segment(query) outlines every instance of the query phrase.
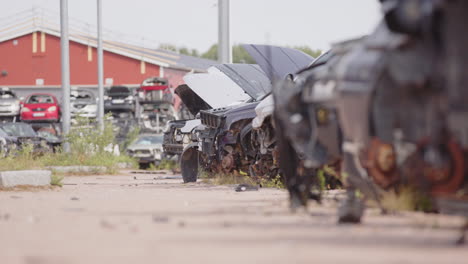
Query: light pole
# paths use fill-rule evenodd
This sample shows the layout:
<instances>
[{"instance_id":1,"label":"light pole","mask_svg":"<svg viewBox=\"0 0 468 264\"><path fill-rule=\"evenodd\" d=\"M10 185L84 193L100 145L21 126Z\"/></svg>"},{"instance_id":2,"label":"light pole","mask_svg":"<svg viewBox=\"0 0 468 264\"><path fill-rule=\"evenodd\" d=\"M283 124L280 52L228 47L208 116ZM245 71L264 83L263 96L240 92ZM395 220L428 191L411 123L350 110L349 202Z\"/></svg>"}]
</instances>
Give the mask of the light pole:
<instances>
[{"instance_id":1,"label":"light pole","mask_svg":"<svg viewBox=\"0 0 468 264\"><path fill-rule=\"evenodd\" d=\"M98 30L97 28L98 34L97 50L98 84L98 120L100 131L104 130L104 98L103 75L103 63L102 30L102 0L97 0L97 22Z\"/></svg>"},{"instance_id":2,"label":"light pole","mask_svg":"<svg viewBox=\"0 0 468 264\"><path fill-rule=\"evenodd\" d=\"M70 129L70 68L69 47L68 24L68 0L60 0L60 13L61 37L60 41L61 47L61 71L62 93L62 125L63 134L66 135L69 133ZM65 142L63 146L64 152L70 152L70 147L69 143Z\"/></svg>"},{"instance_id":3,"label":"light pole","mask_svg":"<svg viewBox=\"0 0 468 264\"><path fill-rule=\"evenodd\" d=\"M218 59L220 63L232 63L232 50L230 40L230 26L229 24L230 20L229 15L230 15L229 6L229 0L218 0Z\"/></svg>"}]
</instances>

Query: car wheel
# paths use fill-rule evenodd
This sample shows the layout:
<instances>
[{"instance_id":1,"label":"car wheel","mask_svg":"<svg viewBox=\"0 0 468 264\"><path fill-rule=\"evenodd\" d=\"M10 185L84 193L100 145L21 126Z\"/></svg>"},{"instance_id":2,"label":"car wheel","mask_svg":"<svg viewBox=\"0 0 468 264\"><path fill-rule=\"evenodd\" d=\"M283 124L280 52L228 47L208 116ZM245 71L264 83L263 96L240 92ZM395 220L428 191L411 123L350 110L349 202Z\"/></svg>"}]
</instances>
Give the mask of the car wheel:
<instances>
[{"instance_id":1,"label":"car wheel","mask_svg":"<svg viewBox=\"0 0 468 264\"><path fill-rule=\"evenodd\" d=\"M193 148L189 148L182 154L181 161L181 167L182 175L184 183L192 182L196 182L197 181L198 173L198 161L199 155L197 149Z\"/></svg>"}]
</instances>

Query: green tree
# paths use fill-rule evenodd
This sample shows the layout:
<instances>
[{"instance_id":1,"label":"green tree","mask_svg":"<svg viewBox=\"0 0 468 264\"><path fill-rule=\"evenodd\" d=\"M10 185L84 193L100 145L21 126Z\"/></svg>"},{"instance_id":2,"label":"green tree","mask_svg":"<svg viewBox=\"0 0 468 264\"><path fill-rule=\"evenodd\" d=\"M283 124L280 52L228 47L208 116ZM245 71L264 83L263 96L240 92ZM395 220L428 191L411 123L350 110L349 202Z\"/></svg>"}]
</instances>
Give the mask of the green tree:
<instances>
[{"instance_id":1,"label":"green tree","mask_svg":"<svg viewBox=\"0 0 468 264\"><path fill-rule=\"evenodd\" d=\"M199 51L195 49L193 49L192 48L191 53L190 55L196 57L200 57Z\"/></svg>"},{"instance_id":2,"label":"green tree","mask_svg":"<svg viewBox=\"0 0 468 264\"><path fill-rule=\"evenodd\" d=\"M241 45L235 45L232 47L233 51L233 62L236 63L242 63L255 64L255 61Z\"/></svg>"},{"instance_id":3,"label":"green tree","mask_svg":"<svg viewBox=\"0 0 468 264\"><path fill-rule=\"evenodd\" d=\"M166 43L162 43L164 44L160 44L159 48L161 49L177 52L177 47L175 45Z\"/></svg>"},{"instance_id":4,"label":"green tree","mask_svg":"<svg viewBox=\"0 0 468 264\"><path fill-rule=\"evenodd\" d=\"M201 57L206 59L217 60L218 60L218 48L217 44L213 44L209 49L209 50L202 54Z\"/></svg>"},{"instance_id":5,"label":"green tree","mask_svg":"<svg viewBox=\"0 0 468 264\"><path fill-rule=\"evenodd\" d=\"M255 63L255 62L251 56L239 45L235 45L232 47L233 51L233 62L236 63ZM208 51L202 54L201 57L204 58L214 60L218 60L218 46L217 44L213 44Z\"/></svg>"},{"instance_id":6,"label":"green tree","mask_svg":"<svg viewBox=\"0 0 468 264\"><path fill-rule=\"evenodd\" d=\"M182 47L178 49L178 51L180 54L187 55L191 55L188 48L184 47Z\"/></svg>"},{"instance_id":7,"label":"green tree","mask_svg":"<svg viewBox=\"0 0 468 264\"><path fill-rule=\"evenodd\" d=\"M293 47L293 48L301 51L315 58L316 58L322 54L322 51L320 49L314 50L307 46L303 45L301 46L297 46Z\"/></svg>"}]
</instances>

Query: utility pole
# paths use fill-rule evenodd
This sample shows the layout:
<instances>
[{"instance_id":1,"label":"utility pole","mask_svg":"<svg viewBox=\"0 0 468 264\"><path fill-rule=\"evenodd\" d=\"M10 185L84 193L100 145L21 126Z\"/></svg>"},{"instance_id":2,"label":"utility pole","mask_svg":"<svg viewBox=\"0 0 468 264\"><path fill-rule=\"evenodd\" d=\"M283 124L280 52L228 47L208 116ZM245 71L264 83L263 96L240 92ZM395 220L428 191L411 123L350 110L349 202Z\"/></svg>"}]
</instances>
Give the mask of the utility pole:
<instances>
[{"instance_id":1,"label":"utility pole","mask_svg":"<svg viewBox=\"0 0 468 264\"><path fill-rule=\"evenodd\" d=\"M102 0L97 0L97 22L98 30L97 28L98 34L97 50L98 84L98 119L99 127L103 132L104 128L104 98L103 75L103 63L102 30Z\"/></svg>"},{"instance_id":2,"label":"utility pole","mask_svg":"<svg viewBox=\"0 0 468 264\"><path fill-rule=\"evenodd\" d=\"M70 68L69 47L68 24L68 0L60 0L60 13L61 37L60 41L61 45L61 71L62 93L62 125L63 134L66 135L69 133L70 129ZM70 152L70 147L69 143L65 142L63 146L64 152Z\"/></svg>"},{"instance_id":3,"label":"utility pole","mask_svg":"<svg viewBox=\"0 0 468 264\"><path fill-rule=\"evenodd\" d=\"M229 6L229 0L218 0L218 59L220 63L232 63L232 49L230 41L230 23L229 25L230 20L229 15L230 15Z\"/></svg>"}]
</instances>

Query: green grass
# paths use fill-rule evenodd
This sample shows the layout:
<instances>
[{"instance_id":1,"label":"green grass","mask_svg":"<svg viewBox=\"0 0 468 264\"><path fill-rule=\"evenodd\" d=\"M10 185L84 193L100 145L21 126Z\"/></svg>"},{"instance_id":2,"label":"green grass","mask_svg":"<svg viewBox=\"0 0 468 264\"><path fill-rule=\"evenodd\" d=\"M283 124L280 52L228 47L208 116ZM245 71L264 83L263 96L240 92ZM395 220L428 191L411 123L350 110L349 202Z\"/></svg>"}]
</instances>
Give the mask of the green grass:
<instances>
[{"instance_id":1,"label":"green grass","mask_svg":"<svg viewBox=\"0 0 468 264\"><path fill-rule=\"evenodd\" d=\"M62 181L64 178L64 176L56 175L58 174L53 173L51 177L51 185L53 186L57 186L61 187L63 186Z\"/></svg>"},{"instance_id":2,"label":"green grass","mask_svg":"<svg viewBox=\"0 0 468 264\"><path fill-rule=\"evenodd\" d=\"M394 190L383 192L381 199L381 203L382 207L388 210L393 211L423 211L427 212L433 210L432 200L426 195L417 191L413 188L407 186L401 188L398 192Z\"/></svg>"},{"instance_id":3,"label":"green grass","mask_svg":"<svg viewBox=\"0 0 468 264\"><path fill-rule=\"evenodd\" d=\"M101 166L106 167L106 173L113 174L117 172L119 163L129 163L136 167L136 161L130 157L123 155L117 156L104 150L106 147L114 143L115 139L112 124L107 121L103 131L99 130L89 119L83 118L78 118L77 124L73 126L69 134L65 136L64 140L70 144L71 150L69 153L64 153L60 147L54 152L35 154L32 145L24 145L20 150L14 150L5 157L0 159L0 171L13 170L44 169L49 166Z\"/></svg>"},{"instance_id":4,"label":"green grass","mask_svg":"<svg viewBox=\"0 0 468 264\"><path fill-rule=\"evenodd\" d=\"M200 169L198 178L202 180L202 182L208 183L216 185L233 185L244 184L255 185L260 185L265 188L277 188L281 189L285 188L280 175L278 175L272 179L263 178L255 179L251 177L246 174L234 172L230 173L210 173Z\"/></svg>"}]
</instances>

